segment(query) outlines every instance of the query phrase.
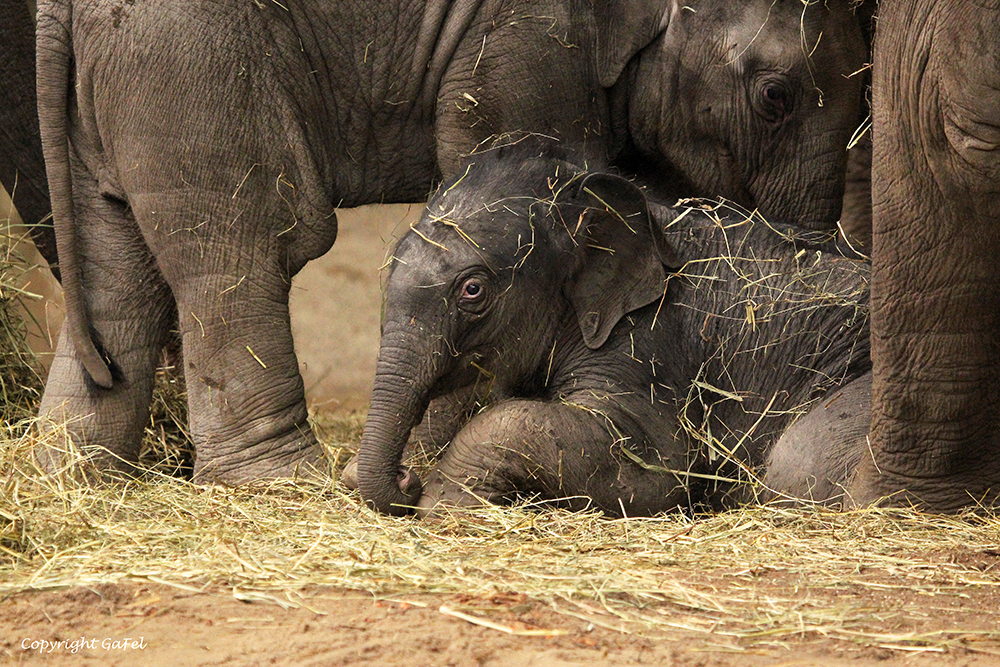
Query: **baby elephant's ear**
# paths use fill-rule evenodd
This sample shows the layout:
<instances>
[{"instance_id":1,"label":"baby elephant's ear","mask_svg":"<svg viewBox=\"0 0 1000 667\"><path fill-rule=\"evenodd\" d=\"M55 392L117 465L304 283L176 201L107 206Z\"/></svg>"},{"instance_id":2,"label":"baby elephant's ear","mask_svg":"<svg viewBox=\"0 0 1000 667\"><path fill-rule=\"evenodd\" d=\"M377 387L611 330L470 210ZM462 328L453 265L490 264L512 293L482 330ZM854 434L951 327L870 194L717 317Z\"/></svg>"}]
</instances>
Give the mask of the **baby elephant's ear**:
<instances>
[{"instance_id":1,"label":"baby elephant's ear","mask_svg":"<svg viewBox=\"0 0 1000 667\"><path fill-rule=\"evenodd\" d=\"M593 350L604 344L613 328L625 314L654 302L663 296L666 277L665 265L676 267L679 263L656 224L652 221L644 194L631 182L618 176L597 173L589 176L582 182L576 200L585 207L577 239L582 259L569 293L586 343Z\"/></svg>"}]
</instances>

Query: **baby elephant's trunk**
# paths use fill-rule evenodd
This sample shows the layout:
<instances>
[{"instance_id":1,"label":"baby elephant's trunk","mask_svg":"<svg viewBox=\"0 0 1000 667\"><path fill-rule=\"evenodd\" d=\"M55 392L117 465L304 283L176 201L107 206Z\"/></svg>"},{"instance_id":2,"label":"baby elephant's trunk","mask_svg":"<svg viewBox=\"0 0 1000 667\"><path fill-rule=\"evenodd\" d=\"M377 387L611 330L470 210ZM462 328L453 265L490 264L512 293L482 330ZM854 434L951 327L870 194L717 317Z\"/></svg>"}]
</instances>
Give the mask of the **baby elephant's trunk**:
<instances>
[{"instance_id":1,"label":"baby elephant's trunk","mask_svg":"<svg viewBox=\"0 0 1000 667\"><path fill-rule=\"evenodd\" d=\"M420 498L420 485L414 474L401 468L402 454L412 428L420 421L427 406L429 390L434 378L428 376L437 351L415 341L422 336L414 336L409 330L412 326L401 331L383 333L371 403L357 458L358 468L358 486L362 496L375 510L392 515L404 515L411 512Z\"/></svg>"}]
</instances>

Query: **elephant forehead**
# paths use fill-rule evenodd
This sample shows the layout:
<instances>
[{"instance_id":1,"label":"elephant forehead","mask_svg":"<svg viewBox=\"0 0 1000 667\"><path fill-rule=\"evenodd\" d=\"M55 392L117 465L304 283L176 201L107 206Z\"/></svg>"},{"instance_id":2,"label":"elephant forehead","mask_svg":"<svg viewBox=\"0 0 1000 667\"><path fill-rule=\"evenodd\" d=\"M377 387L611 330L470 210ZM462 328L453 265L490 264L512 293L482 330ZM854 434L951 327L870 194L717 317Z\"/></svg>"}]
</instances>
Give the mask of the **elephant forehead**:
<instances>
[{"instance_id":1,"label":"elephant forehead","mask_svg":"<svg viewBox=\"0 0 1000 667\"><path fill-rule=\"evenodd\" d=\"M488 259L501 263L506 258L515 257L524 244L530 244L535 234L533 218L502 206L491 209L480 205L470 211L464 212L455 208L443 208L430 209L416 226L411 229L409 245L415 249L428 245L445 252L472 253L484 261Z\"/></svg>"},{"instance_id":2,"label":"elephant forehead","mask_svg":"<svg viewBox=\"0 0 1000 667\"><path fill-rule=\"evenodd\" d=\"M723 53L728 63L740 70L752 59L790 68L805 57L804 43L814 43L818 35L818 30L810 26L813 21L806 20L808 14L787 11L785 7L771 3L752 2L744 4L741 16L736 20L728 22L723 33ZM812 14L822 10L813 8Z\"/></svg>"},{"instance_id":3,"label":"elephant forehead","mask_svg":"<svg viewBox=\"0 0 1000 667\"><path fill-rule=\"evenodd\" d=\"M431 228L421 225L413 228L401 241L393 255L393 277L396 282L421 287L428 287L450 284L454 278L472 267L482 267L496 274L511 266L516 250L503 236L492 233L472 234L451 228Z\"/></svg>"}]
</instances>

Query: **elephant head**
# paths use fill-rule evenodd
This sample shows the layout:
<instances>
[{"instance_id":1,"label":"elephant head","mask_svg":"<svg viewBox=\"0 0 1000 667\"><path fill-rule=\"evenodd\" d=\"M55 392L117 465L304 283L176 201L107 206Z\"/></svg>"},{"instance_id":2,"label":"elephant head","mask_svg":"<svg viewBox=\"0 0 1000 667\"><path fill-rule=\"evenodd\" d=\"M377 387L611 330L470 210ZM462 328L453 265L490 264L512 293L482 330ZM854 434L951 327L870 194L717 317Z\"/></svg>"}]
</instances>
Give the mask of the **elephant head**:
<instances>
[{"instance_id":1,"label":"elephant head","mask_svg":"<svg viewBox=\"0 0 1000 667\"><path fill-rule=\"evenodd\" d=\"M852 75L862 70L867 53L860 26L847 1L745 0L722 2L718 0L602 0L595 3L600 83L617 91L611 98L627 108L627 131L634 145L634 158L645 166L659 164L660 177L649 183L680 185L661 195L723 197L774 220L781 220L814 228L833 228L839 216L844 188L847 143L860 118L862 79Z\"/></svg>"},{"instance_id":2,"label":"elephant head","mask_svg":"<svg viewBox=\"0 0 1000 667\"><path fill-rule=\"evenodd\" d=\"M544 159L501 161L503 149L474 156L463 174L440 187L420 221L399 243L391 259L373 398L358 454L358 485L363 497L380 511L402 515L419 500L412 478L398 477L400 458L411 428L417 424L431 399L479 381L490 382L492 398L546 394L555 346L580 350L600 348L623 315L662 298L667 266L677 263L660 233L653 232L645 198L638 188L622 178L599 173L585 177L567 162ZM548 183L530 197L504 197L504 191L530 191L510 184ZM463 188L451 191L460 180Z\"/></svg>"}]
</instances>

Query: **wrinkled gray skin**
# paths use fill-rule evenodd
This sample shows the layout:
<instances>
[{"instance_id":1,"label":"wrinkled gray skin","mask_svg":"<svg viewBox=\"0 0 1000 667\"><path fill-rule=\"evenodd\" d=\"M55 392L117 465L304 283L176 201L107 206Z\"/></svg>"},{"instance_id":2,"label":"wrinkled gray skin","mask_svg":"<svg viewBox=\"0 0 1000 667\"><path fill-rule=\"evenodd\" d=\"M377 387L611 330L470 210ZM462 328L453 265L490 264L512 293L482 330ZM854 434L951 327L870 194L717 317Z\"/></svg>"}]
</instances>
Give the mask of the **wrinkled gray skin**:
<instances>
[{"instance_id":1,"label":"wrinkled gray skin","mask_svg":"<svg viewBox=\"0 0 1000 667\"><path fill-rule=\"evenodd\" d=\"M0 55L3 66L4 95L10 103L0 110L0 155L16 156L10 163L0 166L2 182L14 182L12 168L17 168L21 185L18 190L18 202L24 218L30 224L47 216L50 210L34 98L34 22L29 23L22 9L27 4L31 17L35 12L35 3L7 2L0 9L0 30L4 31L2 43L9 49ZM848 238L860 248L869 248L871 232L870 167L870 132L860 146L849 151L841 219L841 225ZM55 233L50 224L32 227L32 236L41 253L50 264L58 277ZM865 54L870 52L874 23L875 0L869 0L853 6L864 38ZM845 50L846 58L833 55L826 59L822 52L813 61L813 66L829 71L827 59L842 70L859 55ZM837 30L833 39L840 41L842 31L844 44L848 46L854 41L852 19L837 15L848 23ZM697 182L695 186L706 196L725 195ZM728 193L734 201L750 207L749 202L741 200L738 192ZM867 117L868 101L862 101L861 116ZM709 32L704 27L690 26L689 31ZM765 201L760 204L765 211L774 203ZM722 142L725 134L740 131L723 129ZM787 40L787 33L772 39ZM636 160L625 155L623 161ZM746 161L752 165L756 156Z\"/></svg>"},{"instance_id":2,"label":"wrinkled gray skin","mask_svg":"<svg viewBox=\"0 0 1000 667\"><path fill-rule=\"evenodd\" d=\"M893 503L914 503L929 510L950 511L975 503L995 504L1000 488L1000 131L1000 1L960 1L893 0L882 4L875 47L873 82L873 150L872 345L873 365L871 455L863 458L850 492L858 502L873 502L890 495Z\"/></svg>"},{"instance_id":3,"label":"wrinkled gray skin","mask_svg":"<svg viewBox=\"0 0 1000 667\"><path fill-rule=\"evenodd\" d=\"M619 159L627 170L644 174L644 182L666 200L677 195L722 197L759 211L769 220L789 222L814 229L831 229L839 217L844 192L845 146L859 121L862 76L849 76L862 68L868 53L858 20L844 4L791 2L722 2L704 0L673 3L666 18L655 3L629 3L629 44L614 42L598 51L601 85L612 86L612 109L627 108L627 135L632 145ZM636 53L624 71L608 61L623 62L620 52ZM666 30L648 47L642 48L662 25L667 17ZM843 120L847 126L826 124L827 112ZM616 130L625 120L623 114L611 118ZM828 39L834 52L819 56ZM658 86L640 86L635 83L654 80ZM803 55L817 48L811 61Z\"/></svg>"},{"instance_id":4,"label":"wrinkled gray skin","mask_svg":"<svg viewBox=\"0 0 1000 667\"><path fill-rule=\"evenodd\" d=\"M863 448L869 414L853 397L868 387L868 345L866 264L813 249L801 249L765 224L734 215L720 222L699 209L686 214L648 202L640 189L619 176L582 172L566 162L544 156L525 160L515 148L473 156L459 183L444 183L419 223L396 247L387 281L382 336L372 401L357 459L357 481L363 497L381 511L400 515L415 503L421 512L536 495L573 508L596 507L611 515L651 514L701 502L721 505L734 490L710 475L739 475L736 464L711 463L709 449L691 435L709 433L741 463L757 468L770 459L766 481L774 494L836 501ZM458 429L423 490L410 470L397 479L402 448L431 400L476 384L488 386L487 407ZM774 445L803 406L837 386L848 386L853 396L835 414L821 403L806 418L823 425L823 438L796 433L794 443ZM803 467L798 448L816 451L812 467Z\"/></svg>"},{"instance_id":5,"label":"wrinkled gray skin","mask_svg":"<svg viewBox=\"0 0 1000 667\"><path fill-rule=\"evenodd\" d=\"M77 440L92 448L98 466L128 468L137 455L159 349L175 326L182 336L196 476L232 482L288 474L317 460L289 327L287 300L291 276L330 247L336 237L335 206L422 200L441 175L453 173L461 154L502 133L527 130L553 136L602 162L626 150L666 156L692 184L780 217L792 217L814 226L831 226L839 214L845 141L857 112L858 83L843 76L859 62L859 30L844 0L826 6L764 0L722 3L696 2L691 12L678 1L596 2L467 0L429 3L367 2L302 3L224 1L191 6L165 0L123 4L115 0L53 0L39 3L38 84L41 127L67 304L67 320L43 398L40 416L70 423ZM42 450L40 458L55 466L56 451Z\"/></svg>"},{"instance_id":6,"label":"wrinkled gray skin","mask_svg":"<svg viewBox=\"0 0 1000 667\"><path fill-rule=\"evenodd\" d=\"M50 214L49 197L39 131L35 89L35 49L34 22L29 5L22 0L0 0L0 183L11 195L13 202L25 224L29 225L34 242L45 259L54 264L56 258L55 237L47 223L42 227L38 225Z\"/></svg>"},{"instance_id":7,"label":"wrinkled gray skin","mask_svg":"<svg viewBox=\"0 0 1000 667\"><path fill-rule=\"evenodd\" d=\"M845 182L845 190L841 218L839 226L844 237L859 251L870 253L872 230L871 169L872 148L870 129L848 153L848 161Z\"/></svg>"}]
</instances>

